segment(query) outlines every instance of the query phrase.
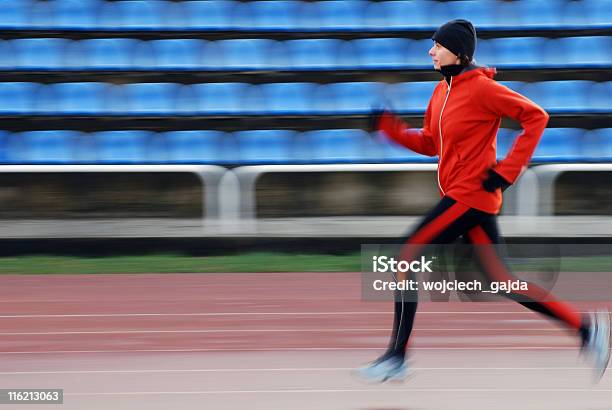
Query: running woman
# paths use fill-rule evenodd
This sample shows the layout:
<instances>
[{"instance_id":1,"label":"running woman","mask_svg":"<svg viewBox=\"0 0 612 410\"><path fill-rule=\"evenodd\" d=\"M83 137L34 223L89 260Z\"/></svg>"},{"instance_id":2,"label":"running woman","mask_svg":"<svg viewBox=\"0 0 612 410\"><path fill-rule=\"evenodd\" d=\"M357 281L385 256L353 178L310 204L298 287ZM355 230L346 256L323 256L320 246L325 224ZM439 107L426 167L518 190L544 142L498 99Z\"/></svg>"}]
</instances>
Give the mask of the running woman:
<instances>
[{"instance_id":1,"label":"running woman","mask_svg":"<svg viewBox=\"0 0 612 410\"><path fill-rule=\"evenodd\" d=\"M451 243L461 236L469 243L488 246L476 246L476 255L486 277L492 281L515 280L493 245L500 241L496 217L502 205L502 191L514 183L527 166L550 117L543 109L528 99L493 80L495 69L477 66L473 59L476 46L476 31L468 20L452 20L439 28L432 37L434 43L429 52L435 69L445 77L436 86L425 113L422 130L413 129L391 111L375 112L372 119L376 128L398 143L418 153L429 156L438 156L438 184L441 200L423 219L416 229L408 236L400 256L404 260L412 260L425 245ZM529 290L506 295L532 310L558 321L576 334L593 360L597 378L602 376L608 364L610 353L610 319L607 311L599 311L584 317L567 303L556 300L544 290L530 283ZM358 376L369 381L403 380L409 373L405 356L417 308L416 295L407 291L396 291L393 331L388 349L380 358L356 371ZM509 117L519 122L524 130L516 139L506 158L498 162L496 152L496 137L502 117Z\"/></svg>"}]
</instances>

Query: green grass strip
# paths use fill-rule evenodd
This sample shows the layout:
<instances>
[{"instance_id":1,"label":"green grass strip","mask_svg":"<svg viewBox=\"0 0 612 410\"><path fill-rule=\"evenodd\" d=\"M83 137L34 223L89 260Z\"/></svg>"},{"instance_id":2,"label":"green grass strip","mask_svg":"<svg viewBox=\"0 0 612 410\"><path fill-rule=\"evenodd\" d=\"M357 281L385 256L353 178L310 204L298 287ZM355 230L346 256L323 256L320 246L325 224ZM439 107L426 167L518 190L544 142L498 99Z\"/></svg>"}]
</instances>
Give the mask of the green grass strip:
<instances>
[{"instance_id":1,"label":"green grass strip","mask_svg":"<svg viewBox=\"0 0 612 410\"><path fill-rule=\"evenodd\" d=\"M359 254L339 255L287 254L277 253L250 253L238 255L212 256L200 257L168 254L156 255L103 257L32 256L0 258L0 274L85 274L108 273L205 273L228 272L337 272L360 271L360 263Z\"/></svg>"},{"instance_id":2,"label":"green grass strip","mask_svg":"<svg viewBox=\"0 0 612 410\"><path fill-rule=\"evenodd\" d=\"M272 253L255 252L237 255L205 256L200 257L174 254L165 254L134 256L88 257L54 256L38 256L4 257L0 258L0 274L87 274L110 273L185 273L248 272L356 272L361 271L360 253L354 253L342 255ZM570 257L562 258L560 266L563 272L612 272L612 256L591 256L589 257ZM510 264L513 271L539 271L543 268L559 265L549 261L536 259L531 262L517 261Z\"/></svg>"}]
</instances>

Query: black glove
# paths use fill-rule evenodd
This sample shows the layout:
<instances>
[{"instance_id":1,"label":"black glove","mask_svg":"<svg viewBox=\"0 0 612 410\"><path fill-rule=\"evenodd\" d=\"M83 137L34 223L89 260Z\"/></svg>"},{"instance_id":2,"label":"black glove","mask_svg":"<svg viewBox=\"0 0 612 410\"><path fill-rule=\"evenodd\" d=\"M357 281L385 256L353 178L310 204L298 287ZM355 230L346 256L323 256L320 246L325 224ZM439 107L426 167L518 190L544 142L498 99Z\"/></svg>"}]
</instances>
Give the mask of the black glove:
<instances>
[{"instance_id":1,"label":"black glove","mask_svg":"<svg viewBox=\"0 0 612 410\"><path fill-rule=\"evenodd\" d=\"M488 177L481 183L484 189L489 192L494 192L497 188L501 188L502 192L512 185L496 172L492 169L488 169Z\"/></svg>"},{"instance_id":2,"label":"black glove","mask_svg":"<svg viewBox=\"0 0 612 410\"><path fill-rule=\"evenodd\" d=\"M386 111L389 111L383 108L379 107L373 107L370 114L368 118L368 132L371 133L375 132L379 130L379 125L381 117Z\"/></svg>"},{"instance_id":3,"label":"black glove","mask_svg":"<svg viewBox=\"0 0 612 410\"><path fill-rule=\"evenodd\" d=\"M371 134L375 132L380 130L380 122L381 118L384 113L395 114L395 110L393 105L389 99L383 98L375 101L372 105L370 114L368 118L368 130Z\"/></svg>"}]
</instances>

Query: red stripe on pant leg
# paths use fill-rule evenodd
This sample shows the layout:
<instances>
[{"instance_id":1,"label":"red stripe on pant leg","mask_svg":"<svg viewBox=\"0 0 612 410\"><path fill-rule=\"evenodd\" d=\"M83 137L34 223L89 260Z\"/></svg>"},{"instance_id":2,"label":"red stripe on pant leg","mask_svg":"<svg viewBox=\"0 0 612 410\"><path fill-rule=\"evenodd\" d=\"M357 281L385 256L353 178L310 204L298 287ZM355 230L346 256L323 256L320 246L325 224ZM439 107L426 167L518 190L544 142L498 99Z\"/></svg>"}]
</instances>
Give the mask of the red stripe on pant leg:
<instances>
[{"instance_id":1,"label":"red stripe on pant leg","mask_svg":"<svg viewBox=\"0 0 612 410\"><path fill-rule=\"evenodd\" d=\"M450 207L416 232L408 239L407 244L428 244L445 229L457 219L470 209L465 205L457 202Z\"/></svg>"},{"instance_id":2,"label":"red stripe on pant leg","mask_svg":"<svg viewBox=\"0 0 612 410\"><path fill-rule=\"evenodd\" d=\"M412 260L425 245L430 243L442 232L455 221L470 209L465 205L457 202L412 234L400 252L400 260L404 260L408 261ZM398 280L405 280L406 272L399 272L398 276Z\"/></svg>"},{"instance_id":3,"label":"red stripe on pant leg","mask_svg":"<svg viewBox=\"0 0 612 410\"><path fill-rule=\"evenodd\" d=\"M573 328L580 329L582 320L580 314L568 304L557 300L547 291L534 284L530 283L528 285L529 291L516 291L516 293L524 295L543 305L554 314ZM486 271L491 275L491 279L502 282L517 279L509 273L493 246L477 247L475 248L481 257L481 261L486 264ZM468 236L474 245L494 245L489 237L481 226L477 226L468 232Z\"/></svg>"},{"instance_id":4,"label":"red stripe on pant leg","mask_svg":"<svg viewBox=\"0 0 612 410\"><path fill-rule=\"evenodd\" d=\"M421 250L425 246L430 243L442 232L455 221L469 210L469 207L456 202L454 204L427 223L421 227L408 238L405 245L400 252L400 260L411 261ZM399 271L397 275L396 281L402 281L406 280L406 272ZM411 344L411 337L406 346L407 350ZM400 322L400 327L402 326Z\"/></svg>"}]
</instances>

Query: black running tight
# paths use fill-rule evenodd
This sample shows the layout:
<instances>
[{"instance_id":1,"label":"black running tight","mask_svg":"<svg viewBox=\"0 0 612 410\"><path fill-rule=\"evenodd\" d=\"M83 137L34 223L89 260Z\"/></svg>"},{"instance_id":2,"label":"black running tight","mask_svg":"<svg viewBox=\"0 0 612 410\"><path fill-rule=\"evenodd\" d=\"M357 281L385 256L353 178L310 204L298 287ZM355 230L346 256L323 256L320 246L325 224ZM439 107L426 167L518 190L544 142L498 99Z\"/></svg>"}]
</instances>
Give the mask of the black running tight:
<instances>
[{"instance_id":1,"label":"black running tight","mask_svg":"<svg viewBox=\"0 0 612 410\"><path fill-rule=\"evenodd\" d=\"M477 245L499 244L499 237L496 216L471 208L445 196L425 217L420 224L406 239L400 257L404 260L412 260L429 244L450 244L463 235L467 242ZM580 314L564 302L554 300L550 294L537 286L529 283L529 290L503 294L530 309L562 322L582 335L586 334L586 325L583 321ZM396 291L393 331L387 354L404 356L411 333L417 308L417 298L416 291ZM475 255L479 264L488 280L501 282L516 279L510 272L494 246L475 246Z\"/></svg>"}]
</instances>

